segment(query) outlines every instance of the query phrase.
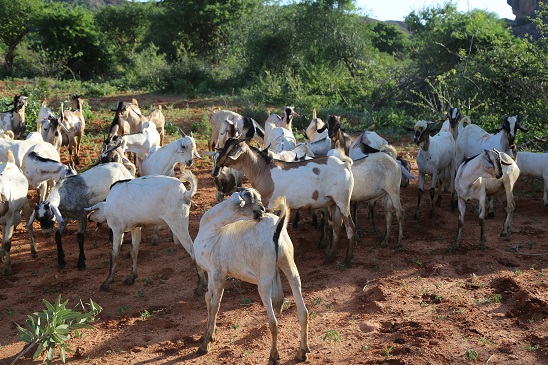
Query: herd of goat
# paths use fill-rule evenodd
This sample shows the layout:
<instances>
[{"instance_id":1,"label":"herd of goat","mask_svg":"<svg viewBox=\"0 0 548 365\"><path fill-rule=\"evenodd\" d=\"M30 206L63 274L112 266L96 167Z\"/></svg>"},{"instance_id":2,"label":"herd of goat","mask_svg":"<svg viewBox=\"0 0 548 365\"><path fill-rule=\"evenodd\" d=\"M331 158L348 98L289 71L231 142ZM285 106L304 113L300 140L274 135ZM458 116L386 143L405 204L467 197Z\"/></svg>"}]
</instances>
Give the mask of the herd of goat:
<instances>
[{"instance_id":1,"label":"herd of goat","mask_svg":"<svg viewBox=\"0 0 548 365\"><path fill-rule=\"evenodd\" d=\"M163 146L165 120L160 107L147 116L142 114L136 101L119 103L97 162L83 173L77 174L74 165L79 163L79 151L85 128L82 97L73 96L70 109L63 109L58 116L43 103L37 121L37 129L21 140L26 130L25 117L26 96L15 95L12 110L0 114L0 220L3 236L0 257L4 262L4 275L11 275L10 248L13 231L24 217L29 234L32 258L36 256L32 222L38 221L44 236L55 235L59 268L66 266L61 238L68 220L78 220L78 269L85 269L84 237L88 221L107 224L112 231L113 246L109 275L100 288L106 291L113 282L117 258L126 232L132 232L132 270L124 283L132 285L137 277L137 261L142 226L155 226L153 240L158 241L158 227L166 225L195 262L199 280L195 293L205 292L208 320L199 354L207 353L214 336L216 319L227 275L256 284L267 313L272 339L269 364L278 364L276 312L281 310L283 299L280 270L286 275L295 299L302 334L296 359L306 360L308 352L308 314L301 292L301 282L293 257L293 246L287 231L290 209L296 211L295 225L300 211L321 211L323 226L321 245L326 250L326 262L334 261L343 223L348 241L345 263L351 265L356 234L357 202L368 202L371 225L374 230L374 202L380 199L384 205L386 229L381 246L388 245L393 214L398 222L397 247L402 245L404 212L400 200L400 187L409 185L411 165L382 137L373 131L345 133L339 116L329 115L325 123L313 113L313 118L305 132L306 142L297 142L291 124L297 114L293 107L286 107L282 116L270 114L263 127L253 119L228 110L214 111L210 117L211 133L206 154L212 157L218 204L203 215L197 235L193 242L188 230L191 200L197 189L197 180L187 167L192 166L194 157L200 158L194 138L180 130L181 138ZM515 139L518 130L527 132L516 116L504 117L497 133L491 135L461 115L457 107L448 111L439 133L432 135L432 122L418 120L413 129L413 140L419 147L417 157L419 193L415 217L419 218L425 175L431 176L429 215L434 216L443 188L451 191L451 206L459 208L458 231L452 250L459 246L467 200L479 200L480 247L484 248L484 219L487 207L492 212L494 199L505 197L506 217L501 234L506 240L510 236L514 204L512 190L519 175L544 178L544 205L548 204L548 154L516 152ZM27 199L28 189L37 189L37 200L32 210ZM70 161L67 165L61 163L60 150L64 145L68 149ZM253 188L241 187L244 174ZM134 164L126 155L129 151L135 155ZM174 169L181 165L178 179Z\"/></svg>"}]
</instances>

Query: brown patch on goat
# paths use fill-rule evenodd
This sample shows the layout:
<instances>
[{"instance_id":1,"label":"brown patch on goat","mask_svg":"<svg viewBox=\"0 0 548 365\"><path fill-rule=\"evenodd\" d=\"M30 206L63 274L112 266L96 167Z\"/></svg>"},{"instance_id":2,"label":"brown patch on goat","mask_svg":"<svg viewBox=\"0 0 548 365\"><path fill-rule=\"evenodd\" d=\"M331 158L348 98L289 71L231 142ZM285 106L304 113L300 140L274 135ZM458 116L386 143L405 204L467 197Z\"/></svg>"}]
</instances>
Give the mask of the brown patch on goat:
<instances>
[{"instance_id":1,"label":"brown patch on goat","mask_svg":"<svg viewBox=\"0 0 548 365\"><path fill-rule=\"evenodd\" d=\"M319 191L317 190L315 190L312 195L312 199L315 200L317 200L319 196Z\"/></svg>"}]
</instances>

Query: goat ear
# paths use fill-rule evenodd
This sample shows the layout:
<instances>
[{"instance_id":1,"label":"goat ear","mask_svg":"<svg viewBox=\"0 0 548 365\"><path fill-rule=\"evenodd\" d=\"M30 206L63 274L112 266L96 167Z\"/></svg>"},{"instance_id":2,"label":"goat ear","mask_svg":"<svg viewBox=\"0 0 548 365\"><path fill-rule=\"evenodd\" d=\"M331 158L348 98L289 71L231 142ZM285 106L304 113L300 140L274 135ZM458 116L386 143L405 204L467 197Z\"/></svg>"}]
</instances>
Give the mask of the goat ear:
<instances>
[{"instance_id":1,"label":"goat ear","mask_svg":"<svg viewBox=\"0 0 548 365\"><path fill-rule=\"evenodd\" d=\"M326 125L328 124L325 125L322 127L318 129L317 128L317 133L321 133L326 130L328 126Z\"/></svg>"},{"instance_id":2,"label":"goat ear","mask_svg":"<svg viewBox=\"0 0 548 365\"><path fill-rule=\"evenodd\" d=\"M244 199L241 198L240 192L236 192L232 194L231 197L233 201L233 203L239 205L240 207L244 207L246 203Z\"/></svg>"},{"instance_id":3,"label":"goat ear","mask_svg":"<svg viewBox=\"0 0 548 365\"><path fill-rule=\"evenodd\" d=\"M241 146L240 145L236 145L228 156L229 158L233 160L237 160L243 153L244 152Z\"/></svg>"}]
</instances>

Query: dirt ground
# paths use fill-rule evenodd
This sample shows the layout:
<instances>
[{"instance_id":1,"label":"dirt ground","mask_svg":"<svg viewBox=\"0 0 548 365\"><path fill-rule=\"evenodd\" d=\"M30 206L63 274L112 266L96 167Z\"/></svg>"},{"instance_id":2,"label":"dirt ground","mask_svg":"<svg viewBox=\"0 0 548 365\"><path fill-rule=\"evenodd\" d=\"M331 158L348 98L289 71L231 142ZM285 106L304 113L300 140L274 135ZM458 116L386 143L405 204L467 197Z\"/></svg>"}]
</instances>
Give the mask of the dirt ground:
<instances>
[{"instance_id":1,"label":"dirt ground","mask_svg":"<svg viewBox=\"0 0 548 365\"><path fill-rule=\"evenodd\" d=\"M403 249L395 250L396 224L392 228L392 238L388 248L379 248L384 229L384 211L378 202L376 209L377 232L371 232L366 210L362 208L358 220L359 237L352 268L345 267L342 262L347 241L343 237L338 254L338 263L323 264L324 253L316 246L321 234L312 225L307 214L296 229L289 227L289 233L295 247L295 258L301 277L304 297L309 311L309 364L548 364L548 207L542 206L542 182L521 178L515 189L516 208L511 241L504 241L498 236L504 217L502 206L497 206L495 218L485 221L487 250L478 249L479 230L474 206L469 203L461 248L453 253L446 252L456 235L458 213L450 211L448 193L433 219L427 215L428 198L423 199L422 218L413 220L417 196L416 180L401 192L405 214ZM122 282L130 271L129 236L119 258L116 278L107 293L98 289L108 275L111 246L107 229L89 224L85 240L87 270L77 271L76 224L71 222L63 238L67 265L62 271L57 268L55 242L43 237L36 222L38 258L31 259L27 234L21 224L14 234L12 252L13 276L0 276L0 364L8 364L26 345L17 338L16 322L23 325L27 315L45 308L42 299L53 302L60 293L72 305L81 299L85 302L91 298L104 308L99 321L79 339L72 339L69 344L74 351L68 355L67 364L266 364L271 341L266 316L255 286L228 278L217 324L216 341L207 355L197 356L196 351L207 320L203 296L194 296L196 272L187 253L168 239L167 229L163 229L159 245L151 246L152 229L144 229L138 264L139 277L131 287ZM280 364L291 365L298 346L299 328L296 311L287 281L283 279L287 305L279 320L279 340ZM199 189L193 200L189 229L192 237L196 236L200 218L216 202L210 162L207 158L191 167L199 180ZM406 140L397 142L384 136L413 162L417 149ZM92 108L104 103L114 104L116 98L89 101ZM171 122L188 127L193 122L192 118ZM39 364L26 356L17 364ZM89 151L89 159L83 159L85 166L96 156L96 151ZM191 102L181 101L180 106L194 108ZM174 100L153 100L174 105ZM201 141L198 149L204 151L206 145ZM416 164L411 172L417 177Z\"/></svg>"}]
</instances>

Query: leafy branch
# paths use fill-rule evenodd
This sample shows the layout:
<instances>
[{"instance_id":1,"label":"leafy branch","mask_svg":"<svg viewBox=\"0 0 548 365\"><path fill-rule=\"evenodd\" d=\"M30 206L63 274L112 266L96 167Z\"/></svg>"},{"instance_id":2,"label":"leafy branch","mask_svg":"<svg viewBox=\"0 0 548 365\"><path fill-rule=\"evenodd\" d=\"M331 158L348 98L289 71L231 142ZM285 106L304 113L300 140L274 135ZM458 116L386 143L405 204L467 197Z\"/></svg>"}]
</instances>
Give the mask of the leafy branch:
<instances>
[{"instance_id":1,"label":"leafy branch","mask_svg":"<svg viewBox=\"0 0 548 365\"><path fill-rule=\"evenodd\" d=\"M81 301L72 309L67 309L68 300L61 302L60 294L53 305L43 298L46 309L27 316L26 322L28 329L24 328L17 323L18 339L31 344L21 351L11 363L13 365L26 353L36 346L38 346L33 356L33 360L37 358L45 351L45 355L43 361L49 365L53 359L55 348L59 346L59 355L64 364L66 357L66 352L71 350L66 342L71 338L71 333L77 338L81 337L80 329L87 329L94 328L86 322L94 322L98 314L102 311L102 307L90 299L89 303L85 304ZM79 306L84 312L78 312Z\"/></svg>"}]
</instances>

